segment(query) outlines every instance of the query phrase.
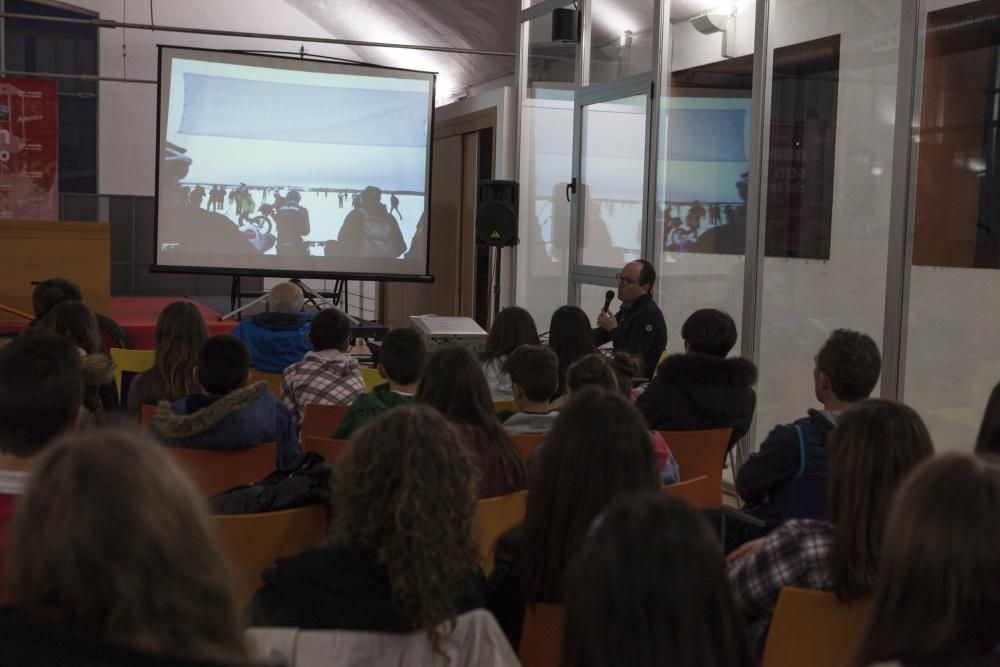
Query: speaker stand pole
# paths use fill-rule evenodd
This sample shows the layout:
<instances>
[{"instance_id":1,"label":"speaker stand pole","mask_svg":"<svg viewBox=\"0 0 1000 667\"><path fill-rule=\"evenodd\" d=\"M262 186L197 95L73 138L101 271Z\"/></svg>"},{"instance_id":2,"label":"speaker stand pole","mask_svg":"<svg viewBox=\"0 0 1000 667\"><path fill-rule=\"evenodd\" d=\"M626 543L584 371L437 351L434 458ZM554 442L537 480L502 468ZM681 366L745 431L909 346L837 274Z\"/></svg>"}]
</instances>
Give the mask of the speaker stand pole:
<instances>
[{"instance_id":1,"label":"speaker stand pole","mask_svg":"<svg viewBox=\"0 0 1000 667\"><path fill-rule=\"evenodd\" d=\"M493 300L493 314L494 318L498 315L500 308L501 276L501 261L502 247L495 246L494 269Z\"/></svg>"}]
</instances>

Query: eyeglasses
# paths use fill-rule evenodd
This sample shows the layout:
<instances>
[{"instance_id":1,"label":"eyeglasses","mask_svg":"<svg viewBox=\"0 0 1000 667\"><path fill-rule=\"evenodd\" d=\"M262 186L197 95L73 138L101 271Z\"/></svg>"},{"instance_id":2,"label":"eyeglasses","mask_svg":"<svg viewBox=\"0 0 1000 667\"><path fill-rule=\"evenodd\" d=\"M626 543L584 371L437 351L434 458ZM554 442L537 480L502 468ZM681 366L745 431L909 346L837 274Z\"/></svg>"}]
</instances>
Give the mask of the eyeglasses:
<instances>
[{"instance_id":1,"label":"eyeglasses","mask_svg":"<svg viewBox=\"0 0 1000 667\"><path fill-rule=\"evenodd\" d=\"M627 276L621 273L619 273L614 276L618 282L627 285L637 284L638 281Z\"/></svg>"}]
</instances>

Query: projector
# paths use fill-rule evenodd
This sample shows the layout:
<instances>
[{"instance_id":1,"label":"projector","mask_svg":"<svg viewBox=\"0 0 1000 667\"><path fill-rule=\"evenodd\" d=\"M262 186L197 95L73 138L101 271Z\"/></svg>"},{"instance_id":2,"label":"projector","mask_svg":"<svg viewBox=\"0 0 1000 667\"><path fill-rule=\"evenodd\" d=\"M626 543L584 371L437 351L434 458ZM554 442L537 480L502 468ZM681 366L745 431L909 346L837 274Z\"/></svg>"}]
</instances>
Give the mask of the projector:
<instances>
[{"instance_id":1,"label":"projector","mask_svg":"<svg viewBox=\"0 0 1000 667\"><path fill-rule=\"evenodd\" d=\"M462 345L468 348L473 354L478 355L485 347L487 332L480 327L476 321L468 317L461 317L426 315L412 315L410 318L412 327L426 338L429 349L444 345Z\"/></svg>"}]
</instances>

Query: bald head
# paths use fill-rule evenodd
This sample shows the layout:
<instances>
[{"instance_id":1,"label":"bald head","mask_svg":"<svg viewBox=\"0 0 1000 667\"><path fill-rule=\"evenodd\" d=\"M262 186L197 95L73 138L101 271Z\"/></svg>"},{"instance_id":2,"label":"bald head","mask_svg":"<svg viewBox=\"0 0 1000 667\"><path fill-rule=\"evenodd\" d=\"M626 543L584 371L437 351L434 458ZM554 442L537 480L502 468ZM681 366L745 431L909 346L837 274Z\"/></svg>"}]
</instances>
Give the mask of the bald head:
<instances>
[{"instance_id":1,"label":"bald head","mask_svg":"<svg viewBox=\"0 0 1000 667\"><path fill-rule=\"evenodd\" d=\"M294 313L302 311L304 304L304 298L301 289L296 285L289 282L285 282L274 286L270 291L268 301L271 312Z\"/></svg>"}]
</instances>

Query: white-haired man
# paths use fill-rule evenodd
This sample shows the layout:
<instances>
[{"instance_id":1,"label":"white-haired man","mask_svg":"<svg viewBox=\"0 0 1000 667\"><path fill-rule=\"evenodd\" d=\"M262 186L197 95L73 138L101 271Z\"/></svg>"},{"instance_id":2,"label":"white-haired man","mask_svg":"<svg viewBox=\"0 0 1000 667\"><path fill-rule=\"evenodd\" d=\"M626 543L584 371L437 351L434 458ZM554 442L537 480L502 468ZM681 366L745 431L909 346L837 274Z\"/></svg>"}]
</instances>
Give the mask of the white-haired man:
<instances>
[{"instance_id":1,"label":"white-haired man","mask_svg":"<svg viewBox=\"0 0 1000 667\"><path fill-rule=\"evenodd\" d=\"M281 373L288 366L302 360L306 352L312 349L307 336L314 313L303 312L304 297L301 289L295 283L287 282L276 285L270 290L268 298L268 311L256 315L237 326L230 334L244 341L250 351L252 368L268 372Z\"/></svg>"}]
</instances>

